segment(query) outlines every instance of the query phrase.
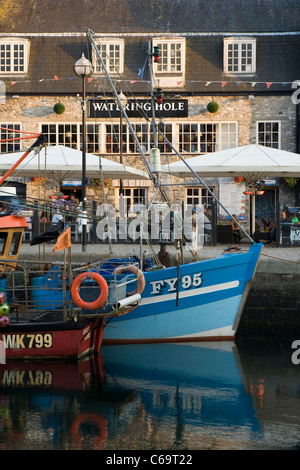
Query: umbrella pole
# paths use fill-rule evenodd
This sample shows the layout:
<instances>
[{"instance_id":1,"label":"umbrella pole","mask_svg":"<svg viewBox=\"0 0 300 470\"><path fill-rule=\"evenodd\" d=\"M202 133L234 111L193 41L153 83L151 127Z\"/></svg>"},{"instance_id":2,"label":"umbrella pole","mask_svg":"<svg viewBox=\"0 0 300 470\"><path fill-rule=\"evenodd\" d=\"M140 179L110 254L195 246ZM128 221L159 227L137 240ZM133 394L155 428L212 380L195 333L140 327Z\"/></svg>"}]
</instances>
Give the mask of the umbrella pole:
<instances>
[{"instance_id":1,"label":"umbrella pole","mask_svg":"<svg viewBox=\"0 0 300 470\"><path fill-rule=\"evenodd\" d=\"M251 232L250 232L252 236L254 236L255 228L255 194L254 194L252 195L251 196L251 219L252 217L251 224Z\"/></svg>"}]
</instances>

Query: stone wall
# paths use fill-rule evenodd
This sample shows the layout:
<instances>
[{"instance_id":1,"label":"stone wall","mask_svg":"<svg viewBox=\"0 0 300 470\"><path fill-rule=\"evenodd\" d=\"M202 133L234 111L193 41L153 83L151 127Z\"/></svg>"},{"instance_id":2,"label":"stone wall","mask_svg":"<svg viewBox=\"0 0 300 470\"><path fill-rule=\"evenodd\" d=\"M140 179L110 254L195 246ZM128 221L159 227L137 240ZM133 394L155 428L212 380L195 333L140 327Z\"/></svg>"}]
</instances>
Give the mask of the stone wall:
<instances>
[{"instance_id":1,"label":"stone wall","mask_svg":"<svg viewBox=\"0 0 300 470\"><path fill-rule=\"evenodd\" d=\"M263 334L266 333L271 334L285 331L294 332L299 332L300 324L300 294L299 289L300 279L299 264L287 261L285 262L278 260L269 261L261 259L245 305L244 310L239 327L239 335L246 336L259 333Z\"/></svg>"},{"instance_id":2,"label":"stone wall","mask_svg":"<svg viewBox=\"0 0 300 470\"><path fill-rule=\"evenodd\" d=\"M290 151L295 151L296 139L296 107L292 104L291 96L278 96L252 96L193 96L189 98L189 117L185 119L186 122L197 121L201 122L238 121L238 147L256 142L256 121L261 120L279 120L281 124L281 148ZM18 96L20 97L7 97L5 106L1 106L0 111L1 123L21 122L25 131L38 132L40 123L81 122L81 96ZM144 164L141 156L133 155L123 155L123 163L145 170ZM183 186L174 186L165 190L170 199L179 202L183 200L184 191ZM114 204L115 197L114 188L119 185L118 179L106 183L105 194L107 202ZM101 187L90 186L86 189L88 199L92 198L102 202L103 198ZM124 181L124 185L141 186L149 186L149 201L154 193L151 182L139 181ZM283 189L284 199L290 205L294 205L294 191L285 185ZM28 187L27 194L31 197L36 197L38 190L37 185L30 183L27 178ZM217 101L219 108L217 112L213 114L207 112L207 104L213 100ZM65 112L61 115L54 114L53 106L60 101L65 105ZM162 155L162 164L178 160L177 155ZM47 197L54 190L53 186L42 188ZM168 182L179 182L180 180L166 176L164 180ZM218 179L209 182L215 186L215 191L218 195ZM117 155L107 154L106 158L116 159ZM97 122L101 122L100 118Z\"/></svg>"}]
</instances>

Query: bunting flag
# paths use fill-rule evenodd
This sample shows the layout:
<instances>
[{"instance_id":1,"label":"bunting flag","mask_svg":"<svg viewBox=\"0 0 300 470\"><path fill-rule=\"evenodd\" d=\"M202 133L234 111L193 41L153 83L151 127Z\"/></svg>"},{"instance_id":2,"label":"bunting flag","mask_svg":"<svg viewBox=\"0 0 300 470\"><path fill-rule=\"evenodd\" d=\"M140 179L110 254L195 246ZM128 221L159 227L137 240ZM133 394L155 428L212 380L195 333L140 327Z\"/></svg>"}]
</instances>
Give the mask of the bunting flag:
<instances>
[{"instance_id":1,"label":"bunting flag","mask_svg":"<svg viewBox=\"0 0 300 470\"><path fill-rule=\"evenodd\" d=\"M61 234L57 239L57 241L55 245L54 246L53 251L51 254L51 255L60 250L68 248L71 246L71 227L68 227L68 229L61 233Z\"/></svg>"},{"instance_id":2,"label":"bunting flag","mask_svg":"<svg viewBox=\"0 0 300 470\"><path fill-rule=\"evenodd\" d=\"M144 68L144 66L143 66L139 68L138 73L138 78L141 79L143 78Z\"/></svg>"},{"instance_id":3,"label":"bunting flag","mask_svg":"<svg viewBox=\"0 0 300 470\"><path fill-rule=\"evenodd\" d=\"M236 81L232 80L228 81L220 81L216 80L212 81L204 80L191 80L189 81L185 81L186 84L191 83L197 83L202 84L206 87L213 84L213 85L220 84L222 88L227 84L231 85L235 85L238 87L247 85L252 88L256 87L258 85L264 85L269 89L272 85L289 86L293 85L294 81L284 81L286 82L276 81L271 82L261 81L257 82L251 81ZM11 86L22 83L45 82L51 81L76 80L76 77L72 77L60 78L56 75L52 78L43 78L31 80L18 80L14 81L6 82L6 84ZM143 66L138 69L138 77L141 81L144 75L145 67ZM98 83L98 81L106 81L106 78L96 77L89 77L87 82L91 82L96 79ZM120 80L116 79L113 81L117 82L121 81L123 82L127 82L131 84L137 83L137 80ZM177 86L181 85L185 82L181 81L177 81ZM149 83L148 79L142 81Z\"/></svg>"}]
</instances>

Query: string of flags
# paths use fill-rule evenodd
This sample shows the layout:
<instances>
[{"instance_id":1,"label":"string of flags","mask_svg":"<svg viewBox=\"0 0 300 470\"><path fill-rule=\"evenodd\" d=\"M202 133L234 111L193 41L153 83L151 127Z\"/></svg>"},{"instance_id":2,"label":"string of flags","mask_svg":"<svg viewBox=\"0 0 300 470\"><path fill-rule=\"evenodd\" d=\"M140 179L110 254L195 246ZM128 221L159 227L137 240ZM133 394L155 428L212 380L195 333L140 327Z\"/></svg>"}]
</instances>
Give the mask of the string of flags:
<instances>
[{"instance_id":1,"label":"string of flags","mask_svg":"<svg viewBox=\"0 0 300 470\"><path fill-rule=\"evenodd\" d=\"M228 81L219 81L189 80L188 83L199 83L204 84L206 88L210 85L220 84L223 89L226 85L230 85L234 84L237 86L243 85L247 85L254 89L258 85L265 85L268 90L272 85L278 85L285 86L290 85L294 83L294 81L289 82L273 81L235 81L232 80ZM23 80L6 82L6 84L12 86L18 83L40 82L70 80L76 80L76 77L64 78L60 78L56 75L52 78L43 78L36 80ZM132 84L143 81L148 83L148 80L143 80L144 67L140 67L138 71L138 76L139 80L133 80L115 79L116 82L120 81L125 82ZM95 78L95 77L88 77L87 79L88 83L92 82ZM183 85L184 81L180 80L181 81L177 81L177 86ZM100 77L96 77L96 80L105 80L105 78Z\"/></svg>"},{"instance_id":2,"label":"string of flags","mask_svg":"<svg viewBox=\"0 0 300 470\"><path fill-rule=\"evenodd\" d=\"M211 84L220 83L222 88L226 86L229 82L229 84L235 83L237 87L238 86L243 84L250 85L253 89L256 85L261 84L266 85L267 88L269 88L274 84L279 84L283 86L289 85L293 83L294 82L262 82L234 81L206 81L200 83L205 83L205 86L209 86ZM189 81L192 82L199 82L197 81Z\"/></svg>"}]
</instances>

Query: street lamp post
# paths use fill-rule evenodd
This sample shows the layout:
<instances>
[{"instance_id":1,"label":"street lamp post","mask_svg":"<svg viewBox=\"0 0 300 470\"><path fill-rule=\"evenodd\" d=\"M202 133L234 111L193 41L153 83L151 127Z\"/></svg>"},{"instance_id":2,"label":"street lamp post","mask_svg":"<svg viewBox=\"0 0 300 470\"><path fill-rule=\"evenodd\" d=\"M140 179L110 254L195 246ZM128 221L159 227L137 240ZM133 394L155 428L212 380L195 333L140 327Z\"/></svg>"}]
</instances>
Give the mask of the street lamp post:
<instances>
[{"instance_id":1,"label":"street lamp post","mask_svg":"<svg viewBox=\"0 0 300 470\"><path fill-rule=\"evenodd\" d=\"M85 119L86 113L85 90L85 78L90 76L93 72L93 67L90 61L86 58L82 52L82 57L76 62L74 66L74 70L75 74L82 78L82 99L81 103L82 115L82 212L83 216L82 235L82 252L86 251L87 220L86 213L87 215L86 208L86 140L85 138L86 134Z\"/></svg>"}]
</instances>

